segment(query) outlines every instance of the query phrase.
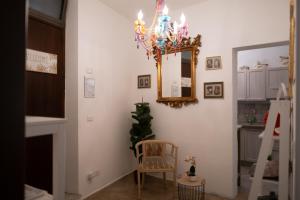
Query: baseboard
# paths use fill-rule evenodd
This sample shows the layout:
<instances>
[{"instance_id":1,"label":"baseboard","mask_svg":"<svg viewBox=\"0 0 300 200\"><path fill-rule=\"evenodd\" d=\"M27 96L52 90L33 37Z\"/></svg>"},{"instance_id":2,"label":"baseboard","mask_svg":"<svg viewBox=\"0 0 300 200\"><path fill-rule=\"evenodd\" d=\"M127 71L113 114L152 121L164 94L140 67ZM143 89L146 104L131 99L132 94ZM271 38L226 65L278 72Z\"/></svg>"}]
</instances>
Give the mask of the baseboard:
<instances>
[{"instance_id":1,"label":"baseboard","mask_svg":"<svg viewBox=\"0 0 300 200\"><path fill-rule=\"evenodd\" d=\"M102 190L107 187L121 179L130 174L134 172L136 169L132 169L134 170L131 170L123 175L122 175L114 180L108 183L92 192L82 197L80 200L83 200Z\"/></svg>"}]
</instances>

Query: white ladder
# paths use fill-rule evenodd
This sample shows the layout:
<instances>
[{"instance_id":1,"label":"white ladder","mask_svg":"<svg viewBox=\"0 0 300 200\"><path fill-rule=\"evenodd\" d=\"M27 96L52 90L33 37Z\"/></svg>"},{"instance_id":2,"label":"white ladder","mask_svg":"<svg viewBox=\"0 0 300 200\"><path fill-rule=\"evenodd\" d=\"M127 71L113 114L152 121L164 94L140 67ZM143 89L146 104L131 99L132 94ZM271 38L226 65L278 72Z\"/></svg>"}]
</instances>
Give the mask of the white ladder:
<instances>
[{"instance_id":1,"label":"white ladder","mask_svg":"<svg viewBox=\"0 0 300 200\"><path fill-rule=\"evenodd\" d=\"M290 150L290 110L291 104L290 100L280 100L282 92L286 98L287 96L286 86L282 83L279 89L276 100L272 100L267 121L266 126L262 140L262 144L260 149L255 171L254 178L252 182L251 189L249 195L248 200L257 200L258 197L262 195L262 188L263 176L268 157L271 153L273 148L274 140L279 137L279 175L278 194L279 200L288 200L289 192L289 172ZM278 113L280 113L280 119L279 136L273 136L273 132L275 127L277 116Z\"/></svg>"}]
</instances>

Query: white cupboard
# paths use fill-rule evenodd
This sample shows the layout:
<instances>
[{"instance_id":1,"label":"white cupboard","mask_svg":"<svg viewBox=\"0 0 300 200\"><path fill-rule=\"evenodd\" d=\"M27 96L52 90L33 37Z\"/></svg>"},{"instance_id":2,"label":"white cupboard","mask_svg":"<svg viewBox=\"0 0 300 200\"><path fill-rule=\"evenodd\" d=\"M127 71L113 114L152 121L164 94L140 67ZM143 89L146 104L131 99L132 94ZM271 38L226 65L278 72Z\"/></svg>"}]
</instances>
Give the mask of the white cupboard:
<instances>
[{"instance_id":1,"label":"white cupboard","mask_svg":"<svg viewBox=\"0 0 300 200\"><path fill-rule=\"evenodd\" d=\"M259 135L263 130L264 129L254 128L242 128L240 132L240 141L241 147L240 151L241 155L241 160L251 162L256 162L257 160L261 144L261 139L258 137Z\"/></svg>"},{"instance_id":2,"label":"white cupboard","mask_svg":"<svg viewBox=\"0 0 300 200\"><path fill-rule=\"evenodd\" d=\"M266 98L266 72L264 68L262 69L252 69L248 70L238 71L238 86L237 84L238 92L238 100L265 100Z\"/></svg>"},{"instance_id":3,"label":"white cupboard","mask_svg":"<svg viewBox=\"0 0 300 200\"><path fill-rule=\"evenodd\" d=\"M286 67L270 67L267 69L266 82L266 92L267 98L276 98L277 93L281 83L284 83L286 86L287 87L289 86L288 73L288 68Z\"/></svg>"},{"instance_id":4,"label":"white cupboard","mask_svg":"<svg viewBox=\"0 0 300 200\"><path fill-rule=\"evenodd\" d=\"M245 71L239 71L238 74L238 83L237 87L238 93L237 91L238 95L238 98L239 100L246 99L247 95L246 83L247 81L247 72Z\"/></svg>"},{"instance_id":5,"label":"white cupboard","mask_svg":"<svg viewBox=\"0 0 300 200\"><path fill-rule=\"evenodd\" d=\"M264 131L264 127L247 127L247 126L241 128L239 134L240 134L239 139L240 147L239 151L240 155L240 160L242 161L253 162L257 162L258 157L262 141L262 139L258 136ZM275 161L279 159L279 141L275 141L274 144L272 151L272 157Z\"/></svg>"},{"instance_id":6,"label":"white cupboard","mask_svg":"<svg viewBox=\"0 0 300 200\"><path fill-rule=\"evenodd\" d=\"M265 69L253 69L248 71L248 94L247 98L253 100L262 100L266 99L266 81Z\"/></svg>"}]
</instances>

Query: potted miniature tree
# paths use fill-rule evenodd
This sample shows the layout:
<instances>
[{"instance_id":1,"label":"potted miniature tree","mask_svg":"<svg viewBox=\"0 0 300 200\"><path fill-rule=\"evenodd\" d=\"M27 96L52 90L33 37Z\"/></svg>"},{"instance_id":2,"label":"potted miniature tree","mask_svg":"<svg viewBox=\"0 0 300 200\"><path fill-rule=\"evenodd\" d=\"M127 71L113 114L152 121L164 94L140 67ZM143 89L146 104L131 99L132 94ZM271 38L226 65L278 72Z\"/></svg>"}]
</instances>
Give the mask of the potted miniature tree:
<instances>
[{"instance_id":1,"label":"potted miniature tree","mask_svg":"<svg viewBox=\"0 0 300 200\"><path fill-rule=\"evenodd\" d=\"M136 151L135 147L136 143L137 143L142 140L146 137L152 134L151 124L151 120L154 118L150 115L150 110L149 103L145 102L141 102L143 103L136 103L135 105L136 107L136 111L132 112L132 117L134 120L132 124L132 127L130 131L130 135L131 145L130 149L133 150L135 157L136 155Z\"/></svg>"},{"instance_id":2,"label":"potted miniature tree","mask_svg":"<svg viewBox=\"0 0 300 200\"><path fill-rule=\"evenodd\" d=\"M130 148L134 153L135 157L136 156L136 152L135 145L140 141L144 140L150 136L152 136L151 121L153 118L150 114L150 110L149 103L145 102L141 102L143 103L137 103L135 104L136 108L136 111L132 112L131 111L133 120L132 127L130 130L130 136L131 144ZM135 181L137 184L137 171L135 171L134 176Z\"/></svg>"}]
</instances>

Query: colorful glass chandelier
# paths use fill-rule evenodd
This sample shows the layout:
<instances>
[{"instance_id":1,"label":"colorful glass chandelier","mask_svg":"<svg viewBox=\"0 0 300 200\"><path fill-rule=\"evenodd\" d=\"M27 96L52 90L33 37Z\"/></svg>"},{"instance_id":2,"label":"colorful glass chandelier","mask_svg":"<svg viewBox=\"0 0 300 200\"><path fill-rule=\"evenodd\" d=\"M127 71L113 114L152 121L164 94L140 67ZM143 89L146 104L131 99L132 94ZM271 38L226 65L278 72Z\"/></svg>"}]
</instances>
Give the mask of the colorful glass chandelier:
<instances>
[{"instance_id":1,"label":"colorful glass chandelier","mask_svg":"<svg viewBox=\"0 0 300 200\"><path fill-rule=\"evenodd\" d=\"M141 46L145 48L148 56L148 58L155 52L161 54L167 54L166 50L172 50L176 51L176 49L180 47L182 42L184 38L188 38L188 27L186 21L185 15L181 13L180 23L175 22L177 21L172 22L171 18L168 14L168 8L165 3L165 0L156 0L156 9L155 14L150 27L148 28L145 27L145 23L143 20L143 12L140 10L138 14L138 19L134 22L135 28L134 26L135 34L135 40L137 43L137 49Z\"/></svg>"}]
</instances>

